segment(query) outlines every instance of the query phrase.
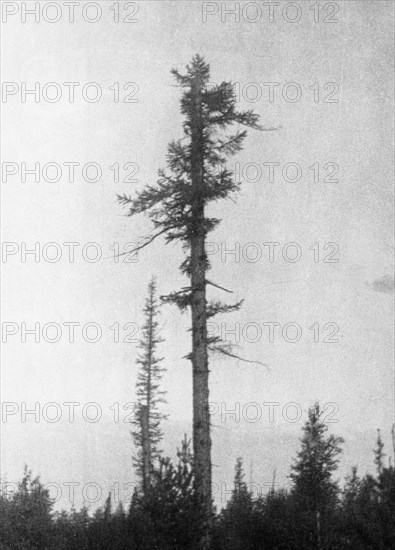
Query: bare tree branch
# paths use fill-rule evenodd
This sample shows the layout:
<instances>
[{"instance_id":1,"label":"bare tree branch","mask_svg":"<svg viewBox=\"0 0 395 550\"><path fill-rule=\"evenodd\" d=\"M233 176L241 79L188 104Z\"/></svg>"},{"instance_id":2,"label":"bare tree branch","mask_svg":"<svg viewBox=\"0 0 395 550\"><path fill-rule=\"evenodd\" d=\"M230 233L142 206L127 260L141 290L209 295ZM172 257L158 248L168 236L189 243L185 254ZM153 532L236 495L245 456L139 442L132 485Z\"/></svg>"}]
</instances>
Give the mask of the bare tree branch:
<instances>
[{"instance_id":1,"label":"bare tree branch","mask_svg":"<svg viewBox=\"0 0 395 550\"><path fill-rule=\"evenodd\" d=\"M231 291L225 288L210 281L206 279L206 284L208 284L224 291L228 293L233 293L233 291Z\"/></svg>"},{"instance_id":2,"label":"bare tree branch","mask_svg":"<svg viewBox=\"0 0 395 550\"><path fill-rule=\"evenodd\" d=\"M243 358L227 349L220 347L215 347L209 346L209 350L214 352L218 352L226 356L236 359L240 360L240 361L252 364L258 364L265 367L271 372L271 368L265 363L263 363L257 360L250 360Z\"/></svg>"},{"instance_id":3,"label":"bare tree branch","mask_svg":"<svg viewBox=\"0 0 395 550\"><path fill-rule=\"evenodd\" d=\"M144 248L150 244L158 237L169 230L169 229L173 229L173 227L167 227L162 230L154 235L150 237L146 237L147 241L142 244L131 250L112 256L103 259L111 259L131 254L140 250Z\"/></svg>"}]
</instances>

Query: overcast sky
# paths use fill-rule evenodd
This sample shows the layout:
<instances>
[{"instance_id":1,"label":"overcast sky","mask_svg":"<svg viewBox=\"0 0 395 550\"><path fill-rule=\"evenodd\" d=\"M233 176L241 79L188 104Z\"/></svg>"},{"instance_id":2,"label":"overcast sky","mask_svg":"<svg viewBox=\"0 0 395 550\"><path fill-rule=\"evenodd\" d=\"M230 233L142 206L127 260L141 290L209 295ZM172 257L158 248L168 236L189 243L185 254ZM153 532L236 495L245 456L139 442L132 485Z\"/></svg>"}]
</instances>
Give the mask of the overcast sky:
<instances>
[{"instance_id":1,"label":"overcast sky","mask_svg":"<svg viewBox=\"0 0 395 550\"><path fill-rule=\"evenodd\" d=\"M388 453L391 447L390 432L394 417L393 322L392 110L393 8L391 1L330 2L335 7L313 11L313 1L273 5L273 23L262 2L240 3L238 19L221 11L221 2L148 2L120 3L120 23L111 2L100 2L101 14L94 10L78 3L73 24L62 1L58 13L41 1L38 22L22 12L22 4L10 1L3 30L3 80L9 83L2 104L4 127L8 135L2 151L8 177L3 176L3 239L9 254L3 257L3 329L11 333L3 345L2 402L16 402L3 425L2 478L19 480L26 462L45 482L92 481L108 488L113 482L134 479L130 462L132 447L127 423L113 421L116 407L134 401L137 344L122 342L126 335L137 336L149 276L156 274L161 295L188 284L177 272L183 256L179 246L156 241L128 263L113 261L116 250L150 232L147 218L126 218L115 193L130 193L156 181L157 169L164 166L168 141L182 137L179 92L170 73L173 66L181 71L196 52L210 62L212 83L232 80L240 94L240 109L254 108L264 126L278 128L271 132L250 131L243 151L236 159L243 187L237 201L218 204L213 211L224 221L209 237L212 265L211 279L234 292L234 297L210 288L212 298L245 299L241 312L218 318L217 335L233 329L240 338L239 354L268 366L215 357L210 360L213 413L213 444L214 480L230 483L236 456L243 455L252 481L270 480L276 466L279 482L285 483L308 407L317 399L328 406L328 418L338 420L329 428L347 439L343 470L358 462L364 472L371 464L376 427L382 429ZM189 316L167 305L161 315L168 413L165 448L172 455L183 433L191 430L191 366L184 356L190 351ZM83 406L91 401L101 406L102 418L94 424L81 417ZM99 325L103 334L97 343L84 342L81 330L88 322ZM22 402L29 408L39 401L41 408L37 425L30 414L23 423ZM22 182L23 164L41 163L38 183L31 174ZM42 331L45 323L57 323L62 329L58 343L48 343L55 333ZM40 343L30 334L23 343L22 322L29 328L39 322ZM57 410L42 407L49 402L58 402L63 416L57 424L47 421ZM236 405L240 404L240 423L219 413ZM77 402L75 423L70 424L65 402ZM54 181L54 167L41 171L46 163L57 163L63 169L59 181ZM101 180L94 183L95 167L81 168L88 163L97 163L102 171ZM23 82L28 90L39 82L39 96L23 95ZM77 322L74 343L70 343L67 322ZM35 246L39 242L39 260L22 252ZM66 163L80 163L71 182ZM75 82L75 101L70 103L67 82ZM69 262L69 242L75 242L75 262ZM268 402L275 402L274 421L270 423ZM273 342L269 341L270 322L274 328ZM119 162L120 182L113 180ZM139 182L122 182L126 174ZM96 262L90 261L98 250L102 257ZM118 322L120 342L113 340ZM99 90L102 95L96 103L91 100ZM59 262L49 262L61 250ZM85 334L93 339L93 326ZM121 22L125 16L138 22ZM59 102L49 102L60 92ZM275 173L269 182L270 165Z\"/></svg>"}]
</instances>

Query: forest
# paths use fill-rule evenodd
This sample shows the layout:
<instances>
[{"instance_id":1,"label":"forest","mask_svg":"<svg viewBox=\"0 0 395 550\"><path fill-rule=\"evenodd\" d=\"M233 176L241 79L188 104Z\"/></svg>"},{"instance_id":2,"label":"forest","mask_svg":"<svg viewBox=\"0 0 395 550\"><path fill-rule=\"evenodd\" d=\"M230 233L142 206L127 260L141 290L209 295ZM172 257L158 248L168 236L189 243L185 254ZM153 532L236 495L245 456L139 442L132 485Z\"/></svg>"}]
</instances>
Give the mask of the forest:
<instances>
[{"instance_id":1,"label":"forest","mask_svg":"<svg viewBox=\"0 0 395 550\"><path fill-rule=\"evenodd\" d=\"M228 159L241 151L247 131L274 132L276 128L262 126L253 110L238 111L234 88L229 81L210 87L210 68L203 58L196 55L183 73L172 71L181 94L181 112L184 117L182 138L169 144L167 155L167 168L159 171L157 184L147 186L135 196L118 195L120 207L127 208L127 216L146 215L152 224L152 232L137 245L136 250L146 249L156 239L180 243L184 257L179 269L189 284L158 297L155 277L149 280L137 363L137 379L135 396L138 406L130 427L133 447L133 464L139 483L128 506L121 503L114 507L110 494L104 505L92 513L85 507L79 510L56 511L49 492L30 470L26 469L16 491L1 493L0 549L5 550L28 549L57 550L111 549L160 550L274 550L278 549L323 550L348 549L374 550L395 548L395 486L394 455L386 455L380 430L372 443L375 474L359 474L356 465L342 484L336 477L344 440L339 436L329 434L318 402L311 403L301 436L299 451L294 458L290 457L290 484L285 490L274 485L265 495L254 495L245 479L242 456L235 463L233 491L222 510L217 508L212 497L211 426L209 400L209 357L216 353L228 359L252 362L248 357L240 357L237 347L219 337L208 335L207 322L214 316L239 311L243 302L227 303L217 298L208 298L208 291L228 295L233 292L208 278L210 264L206 250L206 236L220 224L221 220L208 214L208 207L219 200L236 198L240 186L227 166ZM193 391L191 398L193 417L191 441L186 437L175 454L176 460L163 456L161 444L166 416L162 409L166 398L161 384L166 372L166 359L160 356L161 334L158 318L161 308L174 303L179 309L190 313L191 352L187 357L192 366Z\"/></svg>"},{"instance_id":2,"label":"forest","mask_svg":"<svg viewBox=\"0 0 395 550\"><path fill-rule=\"evenodd\" d=\"M291 467L292 487L287 490L271 489L265 494L255 498L244 478L242 458L238 459L235 468L233 492L222 510L213 510L210 518L206 518L198 505L194 488L193 459L187 441L183 442L177 453L176 463L160 456L152 468L145 489L136 490L127 510L121 503L113 510L110 499L92 515L86 509L54 512L50 496L39 480L26 470L16 492L0 495L0 546L2 550L32 549L53 550L107 550L111 549L160 550L193 550L199 547L205 522L209 522L210 543L209 548L213 550L286 550L307 549L314 550L357 549L364 550L393 549L395 545L395 469L384 453L382 440L379 432L372 457L375 465L375 475L359 476L355 466L341 485L334 478L341 449L341 438L326 434L327 426L320 421L319 405L315 404L311 409L302 434L300 449Z\"/></svg>"}]
</instances>

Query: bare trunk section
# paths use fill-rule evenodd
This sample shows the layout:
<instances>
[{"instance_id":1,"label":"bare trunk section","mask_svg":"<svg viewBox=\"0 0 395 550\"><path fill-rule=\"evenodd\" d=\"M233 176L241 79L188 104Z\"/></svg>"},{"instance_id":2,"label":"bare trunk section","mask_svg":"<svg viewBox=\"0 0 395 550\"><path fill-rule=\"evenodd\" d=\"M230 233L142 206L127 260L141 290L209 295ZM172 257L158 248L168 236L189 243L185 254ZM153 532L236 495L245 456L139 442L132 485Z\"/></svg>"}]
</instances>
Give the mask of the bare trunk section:
<instances>
[{"instance_id":1,"label":"bare trunk section","mask_svg":"<svg viewBox=\"0 0 395 550\"><path fill-rule=\"evenodd\" d=\"M193 191L192 213L193 233L191 237L191 260L190 264L191 274L192 350L193 384L193 445L195 476L195 486L198 499L209 517L212 508L211 483L211 452L209 398L209 375L207 345L206 294L206 265L203 184L203 162L204 158L203 143L202 82L196 78L191 88L193 107L192 111L191 148L191 171ZM208 536L201 546L206 549L208 543Z\"/></svg>"},{"instance_id":2,"label":"bare trunk section","mask_svg":"<svg viewBox=\"0 0 395 550\"><path fill-rule=\"evenodd\" d=\"M142 480L143 490L144 494L147 494L147 490L149 485L150 479L151 462L150 449L149 424L148 410L147 406L142 406L140 413L141 436L142 442Z\"/></svg>"},{"instance_id":3,"label":"bare trunk section","mask_svg":"<svg viewBox=\"0 0 395 550\"><path fill-rule=\"evenodd\" d=\"M323 546L322 547L321 532L321 517L320 512L318 509L316 512L316 526L317 546L317 550L322 550Z\"/></svg>"}]
</instances>

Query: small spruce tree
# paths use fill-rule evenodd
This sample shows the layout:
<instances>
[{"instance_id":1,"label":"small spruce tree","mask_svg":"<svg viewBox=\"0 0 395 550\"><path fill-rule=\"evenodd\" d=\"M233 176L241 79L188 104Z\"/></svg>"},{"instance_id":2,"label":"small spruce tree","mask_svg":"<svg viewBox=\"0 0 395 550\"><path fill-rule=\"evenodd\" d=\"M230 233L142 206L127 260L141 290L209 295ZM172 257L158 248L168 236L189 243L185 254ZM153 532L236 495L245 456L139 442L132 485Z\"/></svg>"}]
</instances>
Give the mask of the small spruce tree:
<instances>
[{"instance_id":1,"label":"small spruce tree","mask_svg":"<svg viewBox=\"0 0 395 550\"><path fill-rule=\"evenodd\" d=\"M253 496L244 479L243 463L241 458L238 458L236 462L234 480L234 487L231 496L226 505L225 509L221 513L214 534L214 548L222 550L252 550L262 547L262 536L260 528L260 523Z\"/></svg>"},{"instance_id":2,"label":"small spruce tree","mask_svg":"<svg viewBox=\"0 0 395 550\"><path fill-rule=\"evenodd\" d=\"M383 465L385 454L383 450L384 446L384 444L382 440L380 431L378 428L377 433L376 446L373 452L374 452L375 457L374 462L376 466L379 477L383 469Z\"/></svg>"},{"instance_id":3,"label":"small spruce tree","mask_svg":"<svg viewBox=\"0 0 395 550\"><path fill-rule=\"evenodd\" d=\"M308 420L303 428L304 434L301 441L302 445L292 469L291 478L293 482L293 495L296 507L300 514L297 529L301 528L300 537L304 547L319 550L327 547L331 534L332 518L338 501L339 489L337 482L332 479L332 475L337 470L339 460L338 456L341 452L341 446L343 439L333 435L325 436L328 427L322 420L322 412L317 402L309 409Z\"/></svg>"}]
</instances>

